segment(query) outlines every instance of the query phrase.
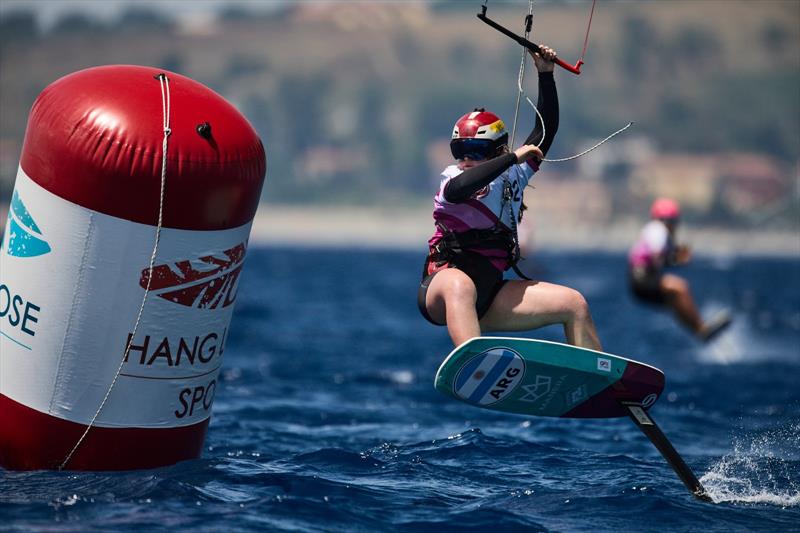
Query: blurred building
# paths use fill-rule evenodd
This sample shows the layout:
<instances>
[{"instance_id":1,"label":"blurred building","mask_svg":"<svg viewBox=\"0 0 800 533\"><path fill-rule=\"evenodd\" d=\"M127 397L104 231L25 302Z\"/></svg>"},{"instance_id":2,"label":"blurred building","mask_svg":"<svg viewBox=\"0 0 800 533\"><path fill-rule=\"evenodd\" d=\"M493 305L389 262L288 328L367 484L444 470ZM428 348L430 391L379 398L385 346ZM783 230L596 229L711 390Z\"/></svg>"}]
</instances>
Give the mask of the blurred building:
<instances>
[{"instance_id":1,"label":"blurred building","mask_svg":"<svg viewBox=\"0 0 800 533\"><path fill-rule=\"evenodd\" d=\"M634 167L629 180L629 190L645 204L647 200L660 196L675 198L690 212L718 217L724 220L741 216L747 218L765 212L790 208L797 183L791 177L791 170L773 158L759 154L747 153L725 153L705 155L656 155Z\"/></svg>"}]
</instances>

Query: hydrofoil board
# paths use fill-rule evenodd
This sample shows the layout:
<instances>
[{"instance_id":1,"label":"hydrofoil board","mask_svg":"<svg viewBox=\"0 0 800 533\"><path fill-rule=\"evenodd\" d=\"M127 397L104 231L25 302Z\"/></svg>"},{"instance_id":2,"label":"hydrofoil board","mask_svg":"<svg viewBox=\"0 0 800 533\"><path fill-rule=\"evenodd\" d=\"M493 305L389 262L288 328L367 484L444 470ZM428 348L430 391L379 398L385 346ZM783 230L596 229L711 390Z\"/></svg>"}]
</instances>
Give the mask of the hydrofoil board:
<instances>
[{"instance_id":1,"label":"hydrofoil board","mask_svg":"<svg viewBox=\"0 0 800 533\"><path fill-rule=\"evenodd\" d=\"M648 408L656 402L664 389L664 374L658 369L642 363L607 353L554 342L530 339L499 337L476 337L454 349L442 363L436 375L435 386L439 391L475 406L507 412L538 416L582 418L607 418L628 416L628 412L621 402L634 402Z\"/></svg>"},{"instance_id":2,"label":"hydrofoil board","mask_svg":"<svg viewBox=\"0 0 800 533\"><path fill-rule=\"evenodd\" d=\"M607 353L549 341L501 337L475 337L455 348L442 363L435 377L435 387L445 394L478 407L513 413L537 416L587 418L629 417L642 432L655 446L694 496L706 502L712 501L700 482L660 429L647 411L659 399L664 387L664 374L658 369L642 363Z\"/></svg>"}]
</instances>

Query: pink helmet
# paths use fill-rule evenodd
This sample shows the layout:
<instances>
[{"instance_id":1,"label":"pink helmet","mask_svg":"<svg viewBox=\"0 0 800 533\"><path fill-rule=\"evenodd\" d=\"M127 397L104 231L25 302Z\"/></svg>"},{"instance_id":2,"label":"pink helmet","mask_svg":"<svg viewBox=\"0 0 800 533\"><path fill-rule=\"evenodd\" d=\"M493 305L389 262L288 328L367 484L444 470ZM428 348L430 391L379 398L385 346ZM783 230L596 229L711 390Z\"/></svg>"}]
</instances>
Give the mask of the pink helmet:
<instances>
[{"instance_id":1,"label":"pink helmet","mask_svg":"<svg viewBox=\"0 0 800 533\"><path fill-rule=\"evenodd\" d=\"M654 219L678 219L680 216L680 208L677 202L668 198L658 198L653 203L650 210L651 218Z\"/></svg>"},{"instance_id":2,"label":"pink helmet","mask_svg":"<svg viewBox=\"0 0 800 533\"><path fill-rule=\"evenodd\" d=\"M494 156L500 147L508 143L508 133L502 120L496 115L481 108L476 108L475 110L460 117L454 126L451 143L451 151L456 159L467 157L474 159L483 159Z\"/></svg>"}]
</instances>

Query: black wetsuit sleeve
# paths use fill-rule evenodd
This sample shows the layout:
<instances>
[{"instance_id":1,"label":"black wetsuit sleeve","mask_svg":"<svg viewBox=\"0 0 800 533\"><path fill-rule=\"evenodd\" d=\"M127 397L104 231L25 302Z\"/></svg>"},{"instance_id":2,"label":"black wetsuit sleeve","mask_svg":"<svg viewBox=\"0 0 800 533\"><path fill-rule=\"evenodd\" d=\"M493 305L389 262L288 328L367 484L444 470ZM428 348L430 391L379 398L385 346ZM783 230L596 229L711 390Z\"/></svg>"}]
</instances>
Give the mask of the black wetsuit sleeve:
<instances>
[{"instance_id":1,"label":"black wetsuit sleeve","mask_svg":"<svg viewBox=\"0 0 800 533\"><path fill-rule=\"evenodd\" d=\"M476 192L486 186L499 176L510 167L517 162L516 155L512 153L506 153L483 163L477 166L467 169L457 176L450 179L445 186L443 193L445 200L451 203L459 203L467 200Z\"/></svg>"},{"instance_id":2,"label":"black wetsuit sleeve","mask_svg":"<svg viewBox=\"0 0 800 533\"><path fill-rule=\"evenodd\" d=\"M537 145L541 142L539 147L544 155L546 155L553 141L559 125L559 107L556 87L553 72L540 72L538 77L539 81L539 92L538 96L537 107L542 116L544 123L544 129L537 114L535 127L523 144L530 144ZM541 141L544 134L544 142Z\"/></svg>"}]
</instances>

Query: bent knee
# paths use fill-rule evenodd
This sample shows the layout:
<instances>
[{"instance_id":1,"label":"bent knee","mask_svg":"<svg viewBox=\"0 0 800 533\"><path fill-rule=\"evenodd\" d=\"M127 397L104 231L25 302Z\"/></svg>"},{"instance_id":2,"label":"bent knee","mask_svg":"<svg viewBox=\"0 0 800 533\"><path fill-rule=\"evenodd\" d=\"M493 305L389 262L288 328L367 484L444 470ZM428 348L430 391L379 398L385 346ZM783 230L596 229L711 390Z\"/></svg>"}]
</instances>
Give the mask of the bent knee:
<instances>
[{"instance_id":1,"label":"bent knee","mask_svg":"<svg viewBox=\"0 0 800 533\"><path fill-rule=\"evenodd\" d=\"M454 276L449 282L444 291L444 295L445 301L453 301L474 303L477 297L477 290L473 281L466 275Z\"/></svg>"},{"instance_id":2,"label":"bent knee","mask_svg":"<svg viewBox=\"0 0 800 533\"><path fill-rule=\"evenodd\" d=\"M436 275L435 284L435 294L446 303L461 303L459 302L473 303L477 297L477 291L474 283L470 277L460 270L454 269L449 269Z\"/></svg>"},{"instance_id":3,"label":"bent knee","mask_svg":"<svg viewBox=\"0 0 800 533\"><path fill-rule=\"evenodd\" d=\"M570 313L577 318L585 318L590 316L589 304L583 295L578 291L574 289L567 289L565 300L566 306Z\"/></svg>"},{"instance_id":4,"label":"bent knee","mask_svg":"<svg viewBox=\"0 0 800 533\"><path fill-rule=\"evenodd\" d=\"M685 293L689 291L689 284L684 278L670 274L662 277L662 289L669 293Z\"/></svg>"}]
</instances>

